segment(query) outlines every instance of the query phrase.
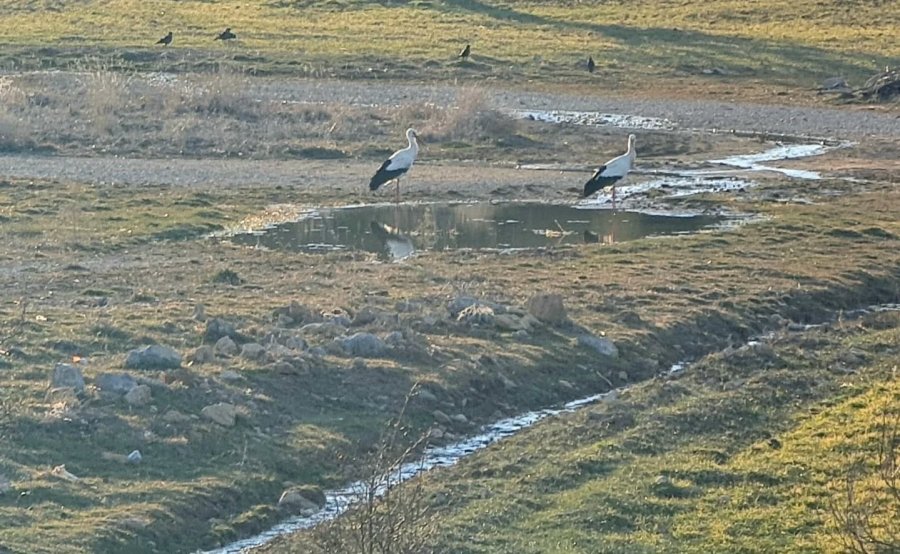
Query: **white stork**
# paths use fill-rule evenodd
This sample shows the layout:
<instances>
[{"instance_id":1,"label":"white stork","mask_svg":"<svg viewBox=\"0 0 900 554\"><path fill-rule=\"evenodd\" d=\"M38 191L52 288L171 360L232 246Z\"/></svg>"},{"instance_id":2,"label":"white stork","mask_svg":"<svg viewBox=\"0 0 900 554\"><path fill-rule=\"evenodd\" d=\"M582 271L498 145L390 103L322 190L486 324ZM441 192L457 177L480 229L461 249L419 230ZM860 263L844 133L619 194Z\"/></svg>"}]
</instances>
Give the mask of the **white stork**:
<instances>
[{"instance_id":1,"label":"white stork","mask_svg":"<svg viewBox=\"0 0 900 554\"><path fill-rule=\"evenodd\" d=\"M419 147L417 141L417 131L411 128L406 131L406 135L409 145L405 148L394 152L382 165L372 178L369 184L370 191L376 191L380 186L393 180L397 180L396 193L396 201L399 202L400 196L400 177L408 171L412 166L417 156Z\"/></svg>"},{"instance_id":2,"label":"white stork","mask_svg":"<svg viewBox=\"0 0 900 554\"><path fill-rule=\"evenodd\" d=\"M628 137L628 144L626 153L610 160L600 167L591 178L584 186L583 196L587 197L607 187L611 187L612 203L615 208L615 183L624 177L632 169L636 153L635 150L635 135L631 133Z\"/></svg>"}]
</instances>

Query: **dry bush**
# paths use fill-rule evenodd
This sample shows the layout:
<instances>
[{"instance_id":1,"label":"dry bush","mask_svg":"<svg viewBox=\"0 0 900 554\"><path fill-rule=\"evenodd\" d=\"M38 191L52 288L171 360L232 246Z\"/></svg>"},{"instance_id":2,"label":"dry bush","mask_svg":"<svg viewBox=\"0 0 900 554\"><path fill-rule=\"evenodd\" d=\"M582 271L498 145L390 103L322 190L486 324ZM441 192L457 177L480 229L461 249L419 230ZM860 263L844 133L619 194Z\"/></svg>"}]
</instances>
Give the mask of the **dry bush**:
<instances>
[{"instance_id":1,"label":"dry bush","mask_svg":"<svg viewBox=\"0 0 900 554\"><path fill-rule=\"evenodd\" d=\"M72 109L77 111L91 123L91 129L97 136L112 135L119 132L124 111L129 108L134 96L132 85L136 75L132 72L116 70L108 63L99 59L92 59L77 65L75 69L81 76L80 82L82 90L70 96Z\"/></svg>"},{"instance_id":2,"label":"dry bush","mask_svg":"<svg viewBox=\"0 0 900 554\"><path fill-rule=\"evenodd\" d=\"M428 546L435 534L435 519L420 477L405 482L400 473L415 470L412 460L425 444L427 434L406 448L401 446L401 438L406 436L402 423L406 409L416 389L416 385L407 396L399 416L388 424L373 454L362 465L364 478L358 482L357 501L348 511L336 519L320 525L310 533L312 554L427 554L433 551Z\"/></svg>"},{"instance_id":3,"label":"dry bush","mask_svg":"<svg viewBox=\"0 0 900 554\"><path fill-rule=\"evenodd\" d=\"M891 422L885 415L876 461L877 467L875 479L862 480L860 467L849 471L846 477L843 501L832 503L831 512L838 536L845 550L857 554L900 553L900 466L900 414Z\"/></svg>"},{"instance_id":4,"label":"dry bush","mask_svg":"<svg viewBox=\"0 0 900 554\"><path fill-rule=\"evenodd\" d=\"M486 141L512 136L518 132L518 121L489 105L486 92L477 88L469 88L460 92L455 107L443 108L433 103L426 103L402 108L398 116L399 120L416 122L425 140L438 142L445 141L469 141L473 142Z\"/></svg>"}]
</instances>

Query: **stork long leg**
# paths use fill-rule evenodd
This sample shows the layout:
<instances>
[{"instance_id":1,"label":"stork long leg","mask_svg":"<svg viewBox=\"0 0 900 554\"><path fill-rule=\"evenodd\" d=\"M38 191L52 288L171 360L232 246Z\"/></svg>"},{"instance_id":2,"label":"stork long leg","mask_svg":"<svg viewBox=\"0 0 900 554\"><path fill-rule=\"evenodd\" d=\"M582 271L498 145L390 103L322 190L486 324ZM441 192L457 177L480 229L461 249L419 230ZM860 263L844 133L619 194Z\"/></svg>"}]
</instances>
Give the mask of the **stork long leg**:
<instances>
[{"instance_id":1,"label":"stork long leg","mask_svg":"<svg viewBox=\"0 0 900 554\"><path fill-rule=\"evenodd\" d=\"M395 193L395 203L399 204L400 200L400 188L401 180L399 176L396 181L397 181Z\"/></svg>"},{"instance_id":2,"label":"stork long leg","mask_svg":"<svg viewBox=\"0 0 900 554\"><path fill-rule=\"evenodd\" d=\"M613 185L611 190L612 208L614 211L616 208L616 189L615 185Z\"/></svg>"}]
</instances>

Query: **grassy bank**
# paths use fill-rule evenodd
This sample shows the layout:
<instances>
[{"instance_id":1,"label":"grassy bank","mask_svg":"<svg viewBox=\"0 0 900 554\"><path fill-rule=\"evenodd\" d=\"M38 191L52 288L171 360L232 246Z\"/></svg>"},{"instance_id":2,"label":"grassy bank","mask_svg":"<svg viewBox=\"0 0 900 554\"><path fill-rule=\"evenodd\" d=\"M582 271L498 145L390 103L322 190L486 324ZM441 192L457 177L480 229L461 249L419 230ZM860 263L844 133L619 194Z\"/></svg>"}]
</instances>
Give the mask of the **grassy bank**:
<instances>
[{"instance_id":1,"label":"grassy bank","mask_svg":"<svg viewBox=\"0 0 900 554\"><path fill-rule=\"evenodd\" d=\"M350 478L341 459L357 457L373 446L385 420L394 414L412 381L421 381L436 399L417 399L410 411L412 433L434 423L434 409L465 415L468 423L453 423L446 432L465 435L479 422L573 397L572 386L581 394L648 378L678 360L701 356L792 320L812 321L835 310L897 298L900 231L892 208L900 199L889 185L804 184L811 205L769 203L770 194L792 197L790 186L774 182L753 194L725 199L744 210L759 210L768 220L732 230L673 239L552 249L509 256L474 252L426 253L403 264L378 264L367 254L277 252L235 247L223 239L197 239L205 231L229 228L274 202L328 203L328 195L261 186L140 189L135 187L12 181L0 187L0 214L9 240L2 246L4 302L0 305L3 357L0 471L14 488L0 497L0 544L14 552L185 551L247 534L286 515L274 506L282 489L293 485L336 486ZM204 342L205 323L192 315L201 303L207 315L233 321L245 342L297 334L312 346L328 347L331 338L300 331L301 323L281 323L277 314L294 300L326 314L377 314L349 331L402 332L402 349L362 361L331 351L278 358L221 357L173 371L127 371L151 386L151 403L136 407L90 387L102 372L121 372L128 349L159 342L188 354ZM546 289L563 294L573 322L616 340L622 357L609 361L573 344L579 328L543 326L524 339L506 331L458 324L447 312L447 302L464 293L514 307ZM46 391L54 363L81 358L89 390L77 398L53 396ZM228 401L240 410L236 426L222 427L198 416L202 407ZM145 459L138 467L120 463L131 449L140 449ZM48 470L62 463L80 481L61 480Z\"/></svg>"},{"instance_id":2,"label":"grassy bank","mask_svg":"<svg viewBox=\"0 0 900 554\"><path fill-rule=\"evenodd\" d=\"M769 0L746 6L738 2L596 2L578 3L538 2L420 1L409 3L383 3L343 0L324 2L270 2L251 5L231 0L216 3L121 0L63 2L51 9L31 2L15 0L0 7L0 23L18 32L8 37L3 56L5 64L25 68L58 67L92 56L108 57L115 66L154 69L197 70L225 64L252 72L371 78L491 79L579 84L642 91L650 78L666 89L719 90L741 88L764 90L775 84L808 87L837 74L856 82L895 60L900 53L892 32L900 23L898 12L878 2L849 6L836 0L783 3ZM225 44L212 40L226 25L233 28L240 40ZM163 52L152 44L169 30L175 31L174 45ZM456 63L455 54L469 41L473 44L473 61ZM590 54L598 63L598 73L590 77L582 67Z\"/></svg>"},{"instance_id":3,"label":"grassy bank","mask_svg":"<svg viewBox=\"0 0 900 554\"><path fill-rule=\"evenodd\" d=\"M874 538L889 541L896 528L896 505L879 473L886 469L883 447L892 448L889 429L900 421L897 354L900 343L900 314L884 311L806 331L783 331L766 340L704 357L681 374L633 387L616 399L549 422L492 448L488 452L428 478L425 487L432 495L439 523L436 551L461 553L650 552L847 552L840 522L848 512L848 477L855 481L855 504L866 508ZM302 536L267 547L264 552L306 552Z\"/></svg>"}]
</instances>

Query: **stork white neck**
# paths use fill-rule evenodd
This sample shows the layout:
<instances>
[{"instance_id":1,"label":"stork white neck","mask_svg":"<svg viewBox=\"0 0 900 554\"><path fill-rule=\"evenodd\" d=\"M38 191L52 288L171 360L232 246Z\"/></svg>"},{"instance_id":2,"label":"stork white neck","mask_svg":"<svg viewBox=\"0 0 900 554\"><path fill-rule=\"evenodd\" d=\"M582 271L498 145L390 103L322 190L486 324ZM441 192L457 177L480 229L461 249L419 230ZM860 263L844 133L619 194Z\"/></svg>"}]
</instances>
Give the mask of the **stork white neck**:
<instances>
[{"instance_id":1,"label":"stork white neck","mask_svg":"<svg viewBox=\"0 0 900 554\"><path fill-rule=\"evenodd\" d=\"M628 141L626 154L633 160L636 154L635 148L635 144L636 136L632 134L628 136Z\"/></svg>"},{"instance_id":2,"label":"stork white neck","mask_svg":"<svg viewBox=\"0 0 900 554\"><path fill-rule=\"evenodd\" d=\"M409 144L407 149L416 155L418 151L418 144L416 138L417 132L413 129L407 129L406 135Z\"/></svg>"}]
</instances>

